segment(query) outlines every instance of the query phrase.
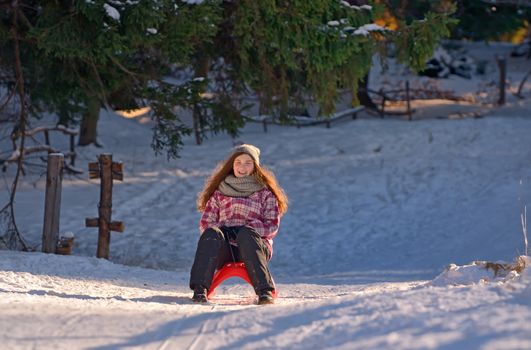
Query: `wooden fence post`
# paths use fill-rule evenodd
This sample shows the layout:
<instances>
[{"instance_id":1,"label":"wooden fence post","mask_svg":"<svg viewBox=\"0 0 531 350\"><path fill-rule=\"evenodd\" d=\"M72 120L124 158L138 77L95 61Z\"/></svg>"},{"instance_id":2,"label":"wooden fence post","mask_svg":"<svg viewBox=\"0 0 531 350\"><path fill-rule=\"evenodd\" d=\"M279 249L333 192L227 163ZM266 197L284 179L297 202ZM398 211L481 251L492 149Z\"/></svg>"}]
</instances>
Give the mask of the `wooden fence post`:
<instances>
[{"instance_id":1,"label":"wooden fence post","mask_svg":"<svg viewBox=\"0 0 531 350\"><path fill-rule=\"evenodd\" d=\"M384 118L385 114L385 108L386 96L382 88L379 89L381 90L379 90L382 97L381 105L380 116L382 118Z\"/></svg>"},{"instance_id":2,"label":"wooden fence post","mask_svg":"<svg viewBox=\"0 0 531 350\"><path fill-rule=\"evenodd\" d=\"M410 103L410 87L408 79L406 82L406 92L407 108L408 120L411 121L412 119L412 115Z\"/></svg>"},{"instance_id":3,"label":"wooden fence post","mask_svg":"<svg viewBox=\"0 0 531 350\"><path fill-rule=\"evenodd\" d=\"M506 73L507 61L505 56L496 56L496 58L500 72L499 91L499 96L498 105L504 105L506 101L506 93L505 95L506 87Z\"/></svg>"},{"instance_id":4,"label":"wooden fence post","mask_svg":"<svg viewBox=\"0 0 531 350\"><path fill-rule=\"evenodd\" d=\"M70 135L70 150L71 154L70 163L71 166L75 166L76 155L75 150L75 135Z\"/></svg>"},{"instance_id":5,"label":"wooden fence post","mask_svg":"<svg viewBox=\"0 0 531 350\"><path fill-rule=\"evenodd\" d=\"M99 227L98 238L97 257L102 258L109 259L110 245L110 231L120 232L124 232L124 224L118 221L114 222L111 221L112 209L112 194L113 180L123 181L123 164L112 161L112 154L101 154L98 158L98 163L89 163L89 176L91 179L100 178L101 182L100 191L100 202L98 206L99 218L86 218L86 227Z\"/></svg>"},{"instance_id":6,"label":"wooden fence post","mask_svg":"<svg viewBox=\"0 0 531 350\"><path fill-rule=\"evenodd\" d=\"M45 198L44 221L42 243L42 251L46 253L55 253L57 244L60 220L61 190L63 173L64 159L64 155L60 153L51 153L48 155L47 166L47 174Z\"/></svg>"},{"instance_id":7,"label":"wooden fence post","mask_svg":"<svg viewBox=\"0 0 531 350\"><path fill-rule=\"evenodd\" d=\"M45 142L45 144L49 146L50 145L49 132L48 130L44 130Z\"/></svg>"}]
</instances>

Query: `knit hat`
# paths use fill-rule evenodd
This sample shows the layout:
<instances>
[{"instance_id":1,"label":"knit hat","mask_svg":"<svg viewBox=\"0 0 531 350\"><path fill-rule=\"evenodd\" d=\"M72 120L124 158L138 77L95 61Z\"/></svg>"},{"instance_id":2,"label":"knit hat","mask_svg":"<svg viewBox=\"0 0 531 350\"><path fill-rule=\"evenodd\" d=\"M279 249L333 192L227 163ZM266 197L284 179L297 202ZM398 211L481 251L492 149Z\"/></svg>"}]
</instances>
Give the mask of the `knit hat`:
<instances>
[{"instance_id":1,"label":"knit hat","mask_svg":"<svg viewBox=\"0 0 531 350\"><path fill-rule=\"evenodd\" d=\"M252 145L248 144L243 144L237 146L233 148L232 155L233 155L237 153L244 153L250 156L256 163L258 166L260 163L259 159L260 153L260 149Z\"/></svg>"}]
</instances>

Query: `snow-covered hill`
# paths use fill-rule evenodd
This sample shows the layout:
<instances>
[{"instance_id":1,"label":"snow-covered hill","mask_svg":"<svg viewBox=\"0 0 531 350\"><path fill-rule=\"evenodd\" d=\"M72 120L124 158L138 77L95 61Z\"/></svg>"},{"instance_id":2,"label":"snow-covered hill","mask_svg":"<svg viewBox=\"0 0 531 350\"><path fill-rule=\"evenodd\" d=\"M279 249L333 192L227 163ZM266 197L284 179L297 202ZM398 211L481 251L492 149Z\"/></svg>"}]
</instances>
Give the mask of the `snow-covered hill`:
<instances>
[{"instance_id":1,"label":"snow-covered hill","mask_svg":"<svg viewBox=\"0 0 531 350\"><path fill-rule=\"evenodd\" d=\"M258 145L262 150L262 162L274 170L290 199L290 209L283 218L271 267L277 275L290 277L337 274L364 277L369 270L370 280L383 273L384 278L432 278L450 263L464 264L472 260L510 260L524 250L520 216L525 204L531 203L531 120L526 118L527 108L515 115L504 115L503 111L483 119L402 121L394 120L363 119L336 125L329 129L322 127L301 128L272 127L265 134L259 125L249 125L238 140ZM83 149L77 163L82 168L100 152L113 152L114 159L125 163L124 183L115 182L113 194L113 219L124 221L127 230L122 234L113 233L111 241L112 261L129 265L166 269L189 269L197 243L199 214L195 208L196 196L213 167L227 155L233 141L225 136L214 137L198 147L189 139L180 159L168 162L164 157L155 158L149 147L151 132L150 125L103 114L100 132L105 149ZM61 230L75 232L74 254L88 256L95 255L97 230L84 227L84 218L96 216L100 182L82 177L67 176L64 181L62 195ZM18 224L31 244L38 247L41 241L44 194L44 177L34 185L29 180L17 194Z\"/></svg>"},{"instance_id":2,"label":"snow-covered hill","mask_svg":"<svg viewBox=\"0 0 531 350\"><path fill-rule=\"evenodd\" d=\"M37 253L0 252L0 338L4 349L304 349L529 349L531 345L530 327L531 319L531 276L528 269L510 282L492 280L489 284L451 285L466 275L471 283L476 278L493 275L472 268L467 272L454 273L436 288L428 282L413 281L403 282L357 283L347 278L330 284L315 277L305 283L277 283L281 296L273 306L256 306L249 286L231 283L221 286L217 297L208 305L193 304L186 286L187 274L125 266L94 258L48 255Z\"/></svg>"},{"instance_id":3,"label":"snow-covered hill","mask_svg":"<svg viewBox=\"0 0 531 350\"><path fill-rule=\"evenodd\" d=\"M475 260L511 261L525 251L520 216L531 201L531 102L512 98L507 107L496 109L482 119L422 119L411 122L360 115L360 119L337 124L328 129L319 126L306 128L271 126L266 134L258 124L249 124L236 141L219 134L197 147L189 137L179 160L155 158L150 148L151 126L147 118L127 119L103 112L98 130L105 148L81 148L76 166L86 169L99 153L110 153L125 164L124 183L114 183L113 219L125 222L125 233L111 235L111 261L95 260L97 229L84 228L85 217L96 217L100 183L86 177L65 176L62 193L61 232L72 231L75 235L74 256L59 256L30 253L0 252L0 344L7 349L230 349L531 349L531 277L528 270L501 280L477 265L464 266ZM261 162L274 170L290 199L290 209L283 218L270 265L281 296L274 306L257 307L250 287L240 283L225 283L211 305L194 305L189 301L188 276L198 237L198 218L194 202L208 174L238 141L255 144L262 149ZM44 178L37 174L27 175L16 196L17 224L30 244L39 249L42 231L44 192ZM9 168L1 185L0 202L4 202L13 168ZM445 106L443 112L460 106Z\"/></svg>"}]
</instances>

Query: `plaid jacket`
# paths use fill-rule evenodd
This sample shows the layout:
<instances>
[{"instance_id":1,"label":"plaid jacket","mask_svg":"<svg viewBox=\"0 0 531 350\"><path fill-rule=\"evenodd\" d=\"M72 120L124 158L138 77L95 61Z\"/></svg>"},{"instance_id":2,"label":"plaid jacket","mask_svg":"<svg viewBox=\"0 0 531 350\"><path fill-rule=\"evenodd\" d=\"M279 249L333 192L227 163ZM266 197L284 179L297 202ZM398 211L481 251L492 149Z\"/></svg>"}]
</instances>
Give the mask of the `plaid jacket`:
<instances>
[{"instance_id":1,"label":"plaid jacket","mask_svg":"<svg viewBox=\"0 0 531 350\"><path fill-rule=\"evenodd\" d=\"M224 195L217 189L208 200L200 220L200 233L204 232L208 228L212 227L231 226L248 226L254 229L268 244L272 254L272 240L276 235L279 227L280 217L278 202L275 196L269 189L265 188L247 197L230 197Z\"/></svg>"}]
</instances>

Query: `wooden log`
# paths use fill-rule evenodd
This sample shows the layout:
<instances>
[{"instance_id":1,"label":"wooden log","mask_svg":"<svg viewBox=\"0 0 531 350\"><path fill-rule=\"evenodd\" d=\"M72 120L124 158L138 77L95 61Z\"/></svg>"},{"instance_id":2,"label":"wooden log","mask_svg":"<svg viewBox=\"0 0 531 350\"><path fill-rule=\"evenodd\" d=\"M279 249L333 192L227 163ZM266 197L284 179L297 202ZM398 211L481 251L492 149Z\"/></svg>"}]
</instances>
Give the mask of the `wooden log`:
<instances>
[{"instance_id":1,"label":"wooden log","mask_svg":"<svg viewBox=\"0 0 531 350\"><path fill-rule=\"evenodd\" d=\"M72 251L72 248L74 244L74 237L60 237L59 241L58 242L56 250L56 254L63 255L70 255Z\"/></svg>"},{"instance_id":2,"label":"wooden log","mask_svg":"<svg viewBox=\"0 0 531 350\"><path fill-rule=\"evenodd\" d=\"M329 119L329 123L330 121L331 123L340 121L348 119L349 119L350 115L353 121L357 118L357 113L364 110L364 106L358 106L356 107L350 108L336 113L332 115Z\"/></svg>"},{"instance_id":3,"label":"wooden log","mask_svg":"<svg viewBox=\"0 0 531 350\"><path fill-rule=\"evenodd\" d=\"M44 222L42 241L42 251L46 253L55 253L57 244L60 220L61 191L62 183L64 160L64 155L60 153L52 153L48 155L47 174L45 197Z\"/></svg>"},{"instance_id":4,"label":"wooden log","mask_svg":"<svg viewBox=\"0 0 531 350\"><path fill-rule=\"evenodd\" d=\"M98 238L97 257L102 258L109 259L110 245L110 234L109 223L111 222L112 204L112 189L113 185L112 172L112 154L102 154L98 158L101 178L99 212L99 229Z\"/></svg>"}]
</instances>

